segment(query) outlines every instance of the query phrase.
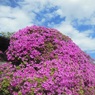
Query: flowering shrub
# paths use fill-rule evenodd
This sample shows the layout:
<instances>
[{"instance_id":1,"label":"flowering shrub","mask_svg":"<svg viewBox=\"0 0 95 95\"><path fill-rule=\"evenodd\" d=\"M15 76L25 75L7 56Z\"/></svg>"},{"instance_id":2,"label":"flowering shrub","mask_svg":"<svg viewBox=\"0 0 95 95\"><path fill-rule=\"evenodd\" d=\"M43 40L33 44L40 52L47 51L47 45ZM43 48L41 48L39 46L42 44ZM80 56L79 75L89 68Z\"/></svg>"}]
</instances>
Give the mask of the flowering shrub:
<instances>
[{"instance_id":1,"label":"flowering shrub","mask_svg":"<svg viewBox=\"0 0 95 95\"><path fill-rule=\"evenodd\" d=\"M70 38L64 35L63 35L56 30L43 27L35 26L31 26L33 27L27 27L21 30L20 30L13 35L10 40L10 47L9 45L6 55L7 53L7 58L9 62L0 66L0 93L3 95L95 95L95 66L92 59L82 51L81 51L79 47L74 44Z\"/></svg>"},{"instance_id":2,"label":"flowering shrub","mask_svg":"<svg viewBox=\"0 0 95 95\"><path fill-rule=\"evenodd\" d=\"M64 35L63 35L56 30L52 29L48 29L48 28L33 26L35 27L28 27L24 29L21 30L15 34L11 37L10 45L8 49L7 56L8 56L8 60L12 62L12 63L17 65L23 63L27 63L27 62L31 64L34 63L38 64L43 61L55 59L57 56L58 58L58 54L64 55L64 54L61 50L61 48L59 52L60 45L62 47L61 45L63 45L68 41L70 41L70 39Z\"/></svg>"}]
</instances>

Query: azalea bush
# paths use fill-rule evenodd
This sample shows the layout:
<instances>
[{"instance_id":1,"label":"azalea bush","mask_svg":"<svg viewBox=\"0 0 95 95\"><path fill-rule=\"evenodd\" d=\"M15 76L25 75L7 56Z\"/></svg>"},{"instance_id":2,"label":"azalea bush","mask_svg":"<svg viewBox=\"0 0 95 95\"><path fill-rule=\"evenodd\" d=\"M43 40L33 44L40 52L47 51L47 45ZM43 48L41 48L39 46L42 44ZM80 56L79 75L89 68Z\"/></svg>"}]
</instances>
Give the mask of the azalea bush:
<instances>
[{"instance_id":1,"label":"azalea bush","mask_svg":"<svg viewBox=\"0 0 95 95\"><path fill-rule=\"evenodd\" d=\"M73 42L70 38L62 34L58 31L55 29L48 28L36 26L31 26L33 27L27 27L21 30L20 30L13 35L10 40L10 46L8 47L7 54L6 52L8 62L5 64L0 65L0 94L3 95L95 95L95 65L93 64L93 60L86 54L75 44Z\"/></svg>"}]
</instances>

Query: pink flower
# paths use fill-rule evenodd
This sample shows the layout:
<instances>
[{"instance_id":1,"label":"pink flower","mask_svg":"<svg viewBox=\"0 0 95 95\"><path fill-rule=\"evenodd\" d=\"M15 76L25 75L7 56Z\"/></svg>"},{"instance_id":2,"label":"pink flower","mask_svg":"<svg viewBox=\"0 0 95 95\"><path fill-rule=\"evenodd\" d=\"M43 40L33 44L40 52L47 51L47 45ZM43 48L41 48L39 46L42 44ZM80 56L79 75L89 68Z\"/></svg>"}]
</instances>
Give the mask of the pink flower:
<instances>
[{"instance_id":1,"label":"pink flower","mask_svg":"<svg viewBox=\"0 0 95 95\"><path fill-rule=\"evenodd\" d=\"M9 63L4 64L0 65L0 84L1 82L0 88L0 92L5 94L6 95L6 90L9 91L9 94L16 95L21 95L19 94L26 95L44 95L42 94L49 95L81 95L79 94L88 95L94 95L95 91L95 64L93 64L93 60L86 54L76 45L73 42L70 38L60 33L57 30L38 26L33 26L31 27L27 27L23 29L20 30L13 35L10 40L10 45L6 54ZM5 89L5 93L3 89L3 87Z\"/></svg>"}]
</instances>

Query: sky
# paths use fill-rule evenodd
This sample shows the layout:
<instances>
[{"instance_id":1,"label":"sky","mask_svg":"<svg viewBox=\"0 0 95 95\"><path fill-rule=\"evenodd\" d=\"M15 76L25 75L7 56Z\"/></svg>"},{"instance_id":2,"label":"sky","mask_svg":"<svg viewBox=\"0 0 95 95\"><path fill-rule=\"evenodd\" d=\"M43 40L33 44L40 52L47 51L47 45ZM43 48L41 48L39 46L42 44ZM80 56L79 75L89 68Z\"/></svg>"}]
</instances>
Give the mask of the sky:
<instances>
[{"instance_id":1,"label":"sky","mask_svg":"<svg viewBox=\"0 0 95 95\"><path fill-rule=\"evenodd\" d=\"M15 32L27 26L37 25L42 26L48 27L50 28L54 28L58 30L62 33L70 37L73 41L75 43L85 52L95 59L95 0L0 0L0 32Z\"/></svg>"}]
</instances>

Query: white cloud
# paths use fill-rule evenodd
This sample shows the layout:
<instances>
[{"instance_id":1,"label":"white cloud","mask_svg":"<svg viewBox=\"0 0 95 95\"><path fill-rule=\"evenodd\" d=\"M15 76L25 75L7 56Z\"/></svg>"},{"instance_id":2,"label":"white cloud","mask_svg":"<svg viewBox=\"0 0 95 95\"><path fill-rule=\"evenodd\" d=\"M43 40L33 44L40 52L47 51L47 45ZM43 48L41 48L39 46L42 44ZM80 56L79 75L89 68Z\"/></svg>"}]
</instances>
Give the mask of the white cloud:
<instances>
[{"instance_id":1,"label":"white cloud","mask_svg":"<svg viewBox=\"0 0 95 95\"><path fill-rule=\"evenodd\" d=\"M59 6L59 12L60 10L62 17L64 15L68 18L75 19L76 18L80 19L89 18L92 16L95 11L95 4L94 6L95 2L95 1L91 0L64 0L66 1L62 0L55 0L57 1L49 0L53 3L52 4Z\"/></svg>"},{"instance_id":2,"label":"white cloud","mask_svg":"<svg viewBox=\"0 0 95 95\"><path fill-rule=\"evenodd\" d=\"M95 38L93 38L89 36L91 32L92 33L94 32L92 30L88 30L83 32L80 32L73 27L70 23L62 22L64 23L60 23L62 24L55 26L57 25L53 26L60 31L62 33L69 36L70 38L71 36L71 38L82 50L87 51L93 51L94 53L95 49Z\"/></svg>"},{"instance_id":3,"label":"white cloud","mask_svg":"<svg viewBox=\"0 0 95 95\"><path fill-rule=\"evenodd\" d=\"M7 31L5 32L11 31L9 32L13 31L11 32L15 31L19 30L18 29L26 27L28 25L32 25L32 22L35 16L32 14L31 16L29 15L28 14L28 13L21 9L21 11L18 7L14 8L13 8L9 6L0 6L0 31ZM32 17L32 20L31 18Z\"/></svg>"},{"instance_id":4,"label":"white cloud","mask_svg":"<svg viewBox=\"0 0 95 95\"><path fill-rule=\"evenodd\" d=\"M49 1L45 0L40 0L42 1L37 0L33 1L34 0L24 0L24 2L21 2L21 1L18 3L21 7L22 9L28 12L40 12L41 10L45 10L44 9L47 5L48 3L47 2ZM50 5L49 4L49 6L50 6Z\"/></svg>"},{"instance_id":5,"label":"white cloud","mask_svg":"<svg viewBox=\"0 0 95 95\"><path fill-rule=\"evenodd\" d=\"M94 18L95 19L94 15L95 11L95 4L94 6L95 1L91 0L55 0L57 1L51 0L38 0L32 1L34 0L30 1L32 0L24 0L22 1L22 0L18 2L18 3L20 7L13 8L8 6L0 6L0 17L2 20L1 16L5 17L5 19L7 15L10 15L12 18L13 16L12 14L16 15L16 12L19 16L20 15L17 20L19 19L19 23L20 21L23 26L23 20L22 22L21 17L23 18L27 18L25 20L27 21L25 21L27 26L27 24L29 25L31 21L33 23L34 18L35 20L35 12L37 13L43 10L49 9L50 7L57 6L58 8L59 9L55 11L55 14L48 14L50 18L50 16L52 17L56 15L57 14L61 16L62 17L66 16L66 21L71 22L73 21L71 20L78 19L79 23L81 21L79 20L85 19L88 19L88 21L86 20L86 24L88 22L88 23L92 23L92 25L95 24ZM44 17L43 19L45 19ZM11 19L10 20L11 22ZM2 23L1 24L2 26ZM18 28L19 30L19 27Z\"/></svg>"}]
</instances>

